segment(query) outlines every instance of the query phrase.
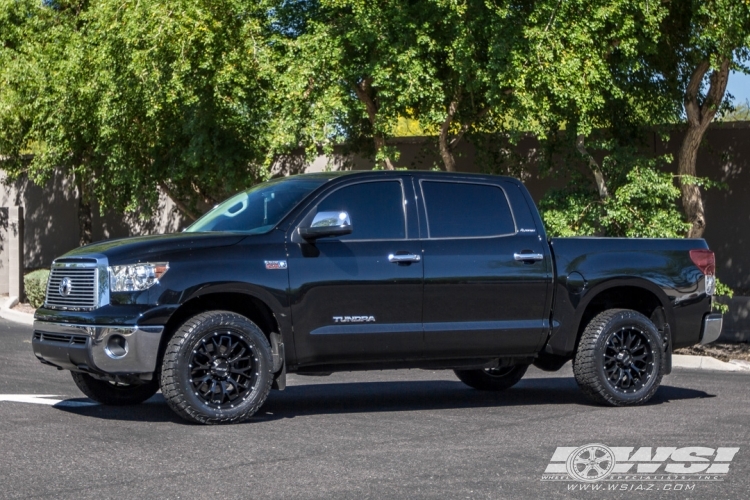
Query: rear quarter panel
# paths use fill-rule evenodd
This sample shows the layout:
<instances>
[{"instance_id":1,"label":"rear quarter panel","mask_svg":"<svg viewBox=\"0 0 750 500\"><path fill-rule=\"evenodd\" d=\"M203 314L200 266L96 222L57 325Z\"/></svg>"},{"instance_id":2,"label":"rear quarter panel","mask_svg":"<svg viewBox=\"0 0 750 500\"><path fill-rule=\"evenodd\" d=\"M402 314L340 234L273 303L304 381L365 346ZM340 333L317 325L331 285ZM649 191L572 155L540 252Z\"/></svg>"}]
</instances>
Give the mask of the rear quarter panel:
<instances>
[{"instance_id":1,"label":"rear quarter panel","mask_svg":"<svg viewBox=\"0 0 750 500\"><path fill-rule=\"evenodd\" d=\"M550 244L554 256L556 282L553 309L553 331L547 345L547 351L556 354L568 355L574 351L578 333L585 325L580 324L587 306L601 293L614 287L635 287L654 294L663 305L671 331L673 348L696 344L699 340L703 316L711 310L711 298L705 294L704 276L691 260L689 254L690 249L704 249L708 247L703 239L645 239L623 238L553 238ZM575 273L581 274L585 285L582 290L577 286Z\"/></svg>"}]
</instances>

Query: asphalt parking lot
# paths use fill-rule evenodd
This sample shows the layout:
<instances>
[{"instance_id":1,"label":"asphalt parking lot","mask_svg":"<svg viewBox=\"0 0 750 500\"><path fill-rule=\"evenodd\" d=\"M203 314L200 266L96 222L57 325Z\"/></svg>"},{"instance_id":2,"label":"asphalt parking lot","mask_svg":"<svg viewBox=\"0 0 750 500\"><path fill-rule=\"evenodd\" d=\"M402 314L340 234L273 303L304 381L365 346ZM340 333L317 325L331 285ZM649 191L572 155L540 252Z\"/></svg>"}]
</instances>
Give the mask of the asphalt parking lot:
<instances>
[{"instance_id":1,"label":"asphalt parking lot","mask_svg":"<svg viewBox=\"0 0 750 500\"><path fill-rule=\"evenodd\" d=\"M0 320L0 498L9 498L409 498L636 498L747 498L750 484L750 374L679 370L666 378L652 402L636 408L608 408L591 405L578 390L569 367L551 375L532 368L519 385L503 394L484 393L464 387L451 372L413 370L333 374L329 377L291 376L286 392L274 391L253 421L242 425L209 427L186 424L171 413L159 393L142 406L112 409L91 403L76 389L68 373L38 364L30 349L31 327ZM556 447L574 447L598 442L613 447L740 447L722 481L683 481L639 482L601 483L631 490L578 491L579 482L541 481ZM19 403L19 395L49 395ZM63 400L55 405L32 402L40 399Z\"/></svg>"}]
</instances>

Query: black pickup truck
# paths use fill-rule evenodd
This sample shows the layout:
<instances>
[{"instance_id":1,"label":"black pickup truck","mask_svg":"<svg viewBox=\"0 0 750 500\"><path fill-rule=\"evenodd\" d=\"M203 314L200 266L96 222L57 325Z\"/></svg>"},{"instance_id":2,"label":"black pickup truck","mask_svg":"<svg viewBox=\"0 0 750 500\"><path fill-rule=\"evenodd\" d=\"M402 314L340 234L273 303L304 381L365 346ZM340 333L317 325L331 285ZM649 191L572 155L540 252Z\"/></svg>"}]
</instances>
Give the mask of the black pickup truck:
<instances>
[{"instance_id":1,"label":"black pickup truck","mask_svg":"<svg viewBox=\"0 0 750 500\"><path fill-rule=\"evenodd\" d=\"M71 371L76 384L90 399L113 405L141 403L160 389L171 408L183 418L200 423L228 423L246 420L262 406L271 388L284 389L287 373L323 375L338 371L397 368L453 369L461 381L479 390L504 390L518 383L531 363L544 370L557 370L572 358L575 377L583 392L599 403L618 406L643 403L653 396L664 374L670 373L672 349L715 340L721 331L722 316L710 312L715 287L714 256L702 239L548 238L528 191L519 180L499 176L399 171L318 173L275 179L240 193L215 207L182 233L105 241L74 250L53 262L44 306L36 311L32 346L40 362Z\"/></svg>"}]
</instances>

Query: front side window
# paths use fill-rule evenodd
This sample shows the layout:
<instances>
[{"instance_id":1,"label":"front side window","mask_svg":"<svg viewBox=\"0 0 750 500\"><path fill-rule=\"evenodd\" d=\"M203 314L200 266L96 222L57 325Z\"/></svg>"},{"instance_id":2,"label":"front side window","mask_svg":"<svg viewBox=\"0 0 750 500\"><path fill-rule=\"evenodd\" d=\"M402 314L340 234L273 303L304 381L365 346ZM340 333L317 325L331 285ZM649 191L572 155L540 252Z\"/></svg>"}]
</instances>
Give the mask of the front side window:
<instances>
[{"instance_id":1,"label":"front side window","mask_svg":"<svg viewBox=\"0 0 750 500\"><path fill-rule=\"evenodd\" d=\"M496 185L434 181L422 181L421 185L427 213L429 238L488 237L512 234L516 232L513 216L504 191Z\"/></svg>"},{"instance_id":2,"label":"front side window","mask_svg":"<svg viewBox=\"0 0 750 500\"><path fill-rule=\"evenodd\" d=\"M378 181L360 183L341 188L333 192L320 202L316 208L316 213L325 212L347 212L351 222L353 230L351 234L335 237L340 240L357 240L404 239L406 234L405 223L403 189L400 181Z\"/></svg>"},{"instance_id":3,"label":"front side window","mask_svg":"<svg viewBox=\"0 0 750 500\"><path fill-rule=\"evenodd\" d=\"M268 232L280 222L284 216L288 213L303 199L327 180L326 178L293 177L281 179L259 184L226 200L211 210L186 229L186 232L226 231L253 234Z\"/></svg>"}]
</instances>

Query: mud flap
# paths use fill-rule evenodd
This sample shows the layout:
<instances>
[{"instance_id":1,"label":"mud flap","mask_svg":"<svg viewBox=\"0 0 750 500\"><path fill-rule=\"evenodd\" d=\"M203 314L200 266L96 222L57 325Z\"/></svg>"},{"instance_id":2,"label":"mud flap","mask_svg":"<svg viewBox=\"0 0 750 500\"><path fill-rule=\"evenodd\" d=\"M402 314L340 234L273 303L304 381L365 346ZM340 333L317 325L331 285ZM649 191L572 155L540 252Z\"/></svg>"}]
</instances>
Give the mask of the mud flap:
<instances>
[{"instance_id":1,"label":"mud flap","mask_svg":"<svg viewBox=\"0 0 750 500\"><path fill-rule=\"evenodd\" d=\"M286 369L284 344L282 340L281 334L275 332L271 332L270 337L273 364L272 371L274 374L274 379L272 385L272 389L280 390L284 390L286 386Z\"/></svg>"}]
</instances>

